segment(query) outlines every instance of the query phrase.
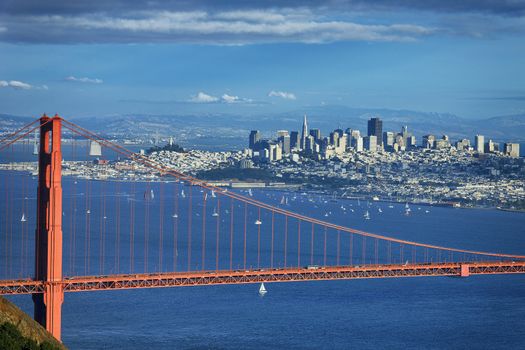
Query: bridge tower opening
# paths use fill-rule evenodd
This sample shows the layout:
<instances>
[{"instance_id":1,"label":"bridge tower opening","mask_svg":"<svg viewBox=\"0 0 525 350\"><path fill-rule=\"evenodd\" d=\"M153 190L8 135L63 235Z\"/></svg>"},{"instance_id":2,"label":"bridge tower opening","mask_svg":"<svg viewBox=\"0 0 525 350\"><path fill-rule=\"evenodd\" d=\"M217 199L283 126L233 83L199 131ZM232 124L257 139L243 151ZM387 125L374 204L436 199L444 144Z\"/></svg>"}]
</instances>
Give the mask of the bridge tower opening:
<instances>
[{"instance_id":1,"label":"bridge tower opening","mask_svg":"<svg viewBox=\"0 0 525 350\"><path fill-rule=\"evenodd\" d=\"M40 120L39 170L37 196L37 220L35 236L35 280L44 282L44 292L40 294L33 294L34 310L34 319L47 329L59 341L61 337L61 310L64 294L62 283L62 205L61 164L62 160L61 143L61 118L57 115L51 118L45 115Z\"/></svg>"}]
</instances>

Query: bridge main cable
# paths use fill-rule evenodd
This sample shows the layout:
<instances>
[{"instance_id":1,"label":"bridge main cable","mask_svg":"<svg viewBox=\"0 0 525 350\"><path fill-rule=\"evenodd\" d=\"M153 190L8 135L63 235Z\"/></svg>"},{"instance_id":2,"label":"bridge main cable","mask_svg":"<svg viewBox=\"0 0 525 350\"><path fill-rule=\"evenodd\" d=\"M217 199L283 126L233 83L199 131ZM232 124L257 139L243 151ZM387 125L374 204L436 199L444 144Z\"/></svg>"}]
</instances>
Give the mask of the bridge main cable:
<instances>
[{"instance_id":1,"label":"bridge main cable","mask_svg":"<svg viewBox=\"0 0 525 350\"><path fill-rule=\"evenodd\" d=\"M525 259L525 255L507 254L478 251L454 248L422 243L394 238L350 228L309 217L277 207L256 200L209 184L201 180L169 168L164 165L150 159L145 156L131 151L90 131L64 119L62 119L64 123L64 127L77 134L104 145L123 155L141 163L145 166L150 167L158 171L162 174L168 174L188 183L217 193L272 212L281 214L287 217L291 217L301 221L309 222L324 227L349 233L396 243L419 247L459 253L503 258L518 259Z\"/></svg>"}]
</instances>

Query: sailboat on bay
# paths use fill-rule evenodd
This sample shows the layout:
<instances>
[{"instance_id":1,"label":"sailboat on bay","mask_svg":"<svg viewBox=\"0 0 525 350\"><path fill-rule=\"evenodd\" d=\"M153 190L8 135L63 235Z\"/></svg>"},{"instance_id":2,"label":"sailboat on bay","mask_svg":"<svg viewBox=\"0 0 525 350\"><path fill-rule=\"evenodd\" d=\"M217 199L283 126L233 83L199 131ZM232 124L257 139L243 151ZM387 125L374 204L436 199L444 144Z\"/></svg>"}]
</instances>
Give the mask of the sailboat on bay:
<instances>
[{"instance_id":1,"label":"sailboat on bay","mask_svg":"<svg viewBox=\"0 0 525 350\"><path fill-rule=\"evenodd\" d=\"M265 287L264 283L261 283L259 290L259 294L260 296L264 296L267 292L266 288Z\"/></svg>"}]
</instances>

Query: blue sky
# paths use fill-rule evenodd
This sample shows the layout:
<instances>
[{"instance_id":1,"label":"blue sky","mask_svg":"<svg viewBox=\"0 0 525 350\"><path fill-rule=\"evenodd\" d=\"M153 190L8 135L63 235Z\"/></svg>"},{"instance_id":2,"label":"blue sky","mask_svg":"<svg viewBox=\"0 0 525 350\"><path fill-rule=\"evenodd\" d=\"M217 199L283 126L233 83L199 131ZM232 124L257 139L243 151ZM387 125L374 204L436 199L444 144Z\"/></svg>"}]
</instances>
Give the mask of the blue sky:
<instances>
[{"instance_id":1,"label":"blue sky","mask_svg":"<svg viewBox=\"0 0 525 350\"><path fill-rule=\"evenodd\" d=\"M278 113L311 106L339 105L353 107L407 109L434 112L451 112L470 119L525 112L525 2L513 0L490 1L358 1L166 1L152 2L114 0L79 2L20 0L0 0L0 112L22 115L38 115L44 112L73 116L128 114L183 114L204 113L261 114Z\"/></svg>"}]
</instances>

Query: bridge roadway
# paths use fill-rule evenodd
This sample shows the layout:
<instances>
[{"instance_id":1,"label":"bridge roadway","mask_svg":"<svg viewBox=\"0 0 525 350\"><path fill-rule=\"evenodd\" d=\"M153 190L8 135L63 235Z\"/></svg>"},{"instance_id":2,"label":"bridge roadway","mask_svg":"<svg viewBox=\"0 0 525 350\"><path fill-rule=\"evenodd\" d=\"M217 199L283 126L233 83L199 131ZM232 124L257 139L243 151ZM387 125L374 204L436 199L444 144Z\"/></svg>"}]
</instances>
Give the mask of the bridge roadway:
<instances>
[{"instance_id":1,"label":"bridge roadway","mask_svg":"<svg viewBox=\"0 0 525 350\"><path fill-rule=\"evenodd\" d=\"M126 289L172 287L208 285L235 284L245 284L267 282L290 282L320 280L358 279L369 278L391 278L437 276L462 276L490 274L510 274L525 273L525 261L513 261L493 262L485 262L405 264L318 267L314 266L298 268L220 271L207 271L164 273L134 274L126 274L103 276L70 277L54 283L61 284L65 292L73 292ZM28 294L43 293L46 283L27 279L21 280L6 280L0 281L0 295Z\"/></svg>"}]
</instances>

